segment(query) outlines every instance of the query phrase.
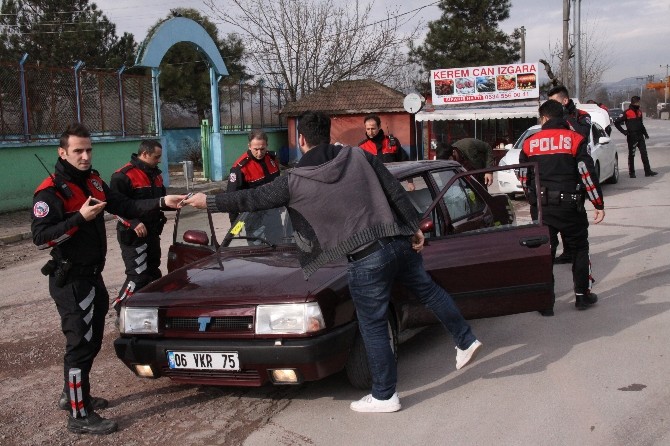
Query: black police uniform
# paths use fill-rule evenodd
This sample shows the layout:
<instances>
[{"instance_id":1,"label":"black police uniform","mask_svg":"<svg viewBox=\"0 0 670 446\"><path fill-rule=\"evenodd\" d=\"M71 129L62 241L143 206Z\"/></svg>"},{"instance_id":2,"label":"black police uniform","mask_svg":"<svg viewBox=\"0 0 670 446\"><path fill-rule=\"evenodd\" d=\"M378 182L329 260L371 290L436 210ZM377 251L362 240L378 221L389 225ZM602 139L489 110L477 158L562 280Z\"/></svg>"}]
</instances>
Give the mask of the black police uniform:
<instances>
[{"instance_id":1,"label":"black police uniform","mask_svg":"<svg viewBox=\"0 0 670 446\"><path fill-rule=\"evenodd\" d=\"M367 138L358 143L359 147L372 154L380 157L383 163L405 161L409 159L407 153L405 152L397 138L385 135L382 129L372 138Z\"/></svg>"},{"instance_id":2,"label":"black police uniform","mask_svg":"<svg viewBox=\"0 0 670 446\"><path fill-rule=\"evenodd\" d=\"M161 257L160 237L166 220L165 216L159 209L136 219L128 219L121 215L117 216L117 239L120 246L125 267L126 279L119 293L114 306L118 314L121 301L135 293L152 281L161 277L160 265ZM110 188L133 200L164 197L166 193L160 169L150 166L138 158L137 154L132 154L130 162L115 172L111 177ZM147 232L146 237L138 237L134 230L141 222L145 225Z\"/></svg>"},{"instance_id":3,"label":"black police uniform","mask_svg":"<svg viewBox=\"0 0 670 446\"><path fill-rule=\"evenodd\" d=\"M279 166L276 160L276 154L271 151L267 151L262 159L257 159L249 149L248 151L238 158L233 165L230 171L227 188L227 192L232 192L245 189L251 189L271 182L275 179L280 176L280 171ZM237 218L238 213L229 213L231 223Z\"/></svg>"},{"instance_id":4,"label":"black police uniform","mask_svg":"<svg viewBox=\"0 0 670 446\"><path fill-rule=\"evenodd\" d=\"M80 171L66 161L59 158L55 168L55 176L45 179L36 190L33 200L32 229L33 241L40 249L52 248L51 254L53 258L42 270L49 275L49 291L60 315L62 330L66 338L66 346L64 358L64 389L69 395L69 369L77 368L81 370L82 404L76 408L76 417L86 417L91 411L89 372L102 344L105 316L108 310L109 298L101 273L104 267L107 248L105 224L102 212L89 222L78 211L89 196L107 202L106 211L134 217L159 208L159 199L133 201L111 190L94 170Z\"/></svg>"},{"instance_id":5,"label":"black police uniform","mask_svg":"<svg viewBox=\"0 0 670 446\"><path fill-rule=\"evenodd\" d=\"M572 99L570 99L564 108L565 112L565 117L571 129L575 131L584 137L588 145L589 135L591 128L591 118L589 113L583 110L577 108Z\"/></svg>"},{"instance_id":6,"label":"black police uniform","mask_svg":"<svg viewBox=\"0 0 670 446\"><path fill-rule=\"evenodd\" d=\"M586 196L596 209L604 210L604 202L593 160L587 151L587 142L583 137L569 128L569 124L563 119L551 119L544 124L541 131L531 136L525 141L518 162L538 162L539 166L543 221L550 229L552 257L555 253L558 240L557 234L561 233L565 245L572 254L572 268L575 293L578 297L576 305L583 308L581 295L586 297L588 303L591 282L588 235L588 218L583 205ZM532 219L536 219L538 215L533 177L530 173L527 178L522 178L522 183L528 192Z\"/></svg>"},{"instance_id":7,"label":"black police uniform","mask_svg":"<svg viewBox=\"0 0 670 446\"><path fill-rule=\"evenodd\" d=\"M614 121L616 128L626 136L628 145L628 160L629 174L631 178L635 177L635 169L634 165L636 148L639 149L644 169L645 176L655 176L657 173L651 170L647 152L645 138L650 138L643 123L643 116L638 106L630 105L628 109ZM626 124L626 129L622 128L622 124Z\"/></svg>"}]
</instances>

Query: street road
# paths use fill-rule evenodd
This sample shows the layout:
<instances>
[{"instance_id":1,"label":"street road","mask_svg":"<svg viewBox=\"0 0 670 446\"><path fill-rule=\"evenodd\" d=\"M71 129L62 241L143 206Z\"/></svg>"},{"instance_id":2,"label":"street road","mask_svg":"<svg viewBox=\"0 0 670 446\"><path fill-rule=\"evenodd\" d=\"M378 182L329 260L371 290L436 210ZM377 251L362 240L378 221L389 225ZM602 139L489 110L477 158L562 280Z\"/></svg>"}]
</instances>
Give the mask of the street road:
<instances>
[{"instance_id":1,"label":"street road","mask_svg":"<svg viewBox=\"0 0 670 446\"><path fill-rule=\"evenodd\" d=\"M165 379L150 381L137 378L115 358L111 344L116 335L111 314L107 319L105 345L93 368L93 393L110 399L112 406L102 414L119 420L120 432L93 440L96 444L231 445L551 445L670 445L670 269L670 193L670 121L647 120L649 156L658 177L644 178L638 156L638 179L627 178L625 138L614 129L612 142L618 150L622 175L618 184L604 186L606 220L590 228L591 253L598 304L584 312L575 311L569 265L556 265L556 316L547 319L535 313L471 321L485 349L474 364L456 372L452 338L439 326L426 330L400 346L399 387L403 410L393 414L361 414L350 411L348 403L364 395L338 376L299 387L266 387L255 390L176 385ZM91 444L92 438L70 434L65 429L65 413L54 408L60 385L63 338L54 306L48 295L46 280L37 272L48 256L0 269L0 399L0 444ZM104 277L112 296L123 281L123 270L112 224L108 223L110 251ZM169 224L164 233L166 251L173 231Z\"/></svg>"}]
</instances>

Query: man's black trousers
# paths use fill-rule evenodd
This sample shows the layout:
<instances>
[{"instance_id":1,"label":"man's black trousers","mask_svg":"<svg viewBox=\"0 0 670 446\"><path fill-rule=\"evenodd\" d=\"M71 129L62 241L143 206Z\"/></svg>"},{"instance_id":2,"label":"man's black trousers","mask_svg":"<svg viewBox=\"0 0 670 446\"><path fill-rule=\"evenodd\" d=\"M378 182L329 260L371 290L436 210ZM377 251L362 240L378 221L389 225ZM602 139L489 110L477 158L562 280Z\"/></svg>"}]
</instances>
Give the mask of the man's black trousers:
<instances>
[{"instance_id":1,"label":"man's black trousers","mask_svg":"<svg viewBox=\"0 0 670 446\"><path fill-rule=\"evenodd\" d=\"M542 207L543 217L543 223L549 227L551 244L552 258L555 256L558 243L558 234L561 234L564 246L572 256L572 269L575 294L587 294L590 289L590 267L588 233L588 217L582 206L575 203L563 203L559 205ZM531 206L531 215L533 219L537 219L537 206Z\"/></svg>"},{"instance_id":2,"label":"man's black trousers","mask_svg":"<svg viewBox=\"0 0 670 446\"><path fill-rule=\"evenodd\" d=\"M628 152L628 158L629 174L634 175L635 173L635 158L636 148L639 149L645 174L651 172L651 169L646 147L646 142L642 133L635 132L627 134Z\"/></svg>"},{"instance_id":3,"label":"man's black trousers","mask_svg":"<svg viewBox=\"0 0 670 446\"><path fill-rule=\"evenodd\" d=\"M117 238L119 242L125 267L126 279L122 287L119 291L119 297L124 299L136 292L152 281L161 277L160 264L161 258L160 235L151 232L145 237L137 237L132 229L117 231Z\"/></svg>"},{"instance_id":4,"label":"man's black trousers","mask_svg":"<svg viewBox=\"0 0 670 446\"><path fill-rule=\"evenodd\" d=\"M62 331L66 338L66 345L64 359L64 390L69 396L69 371L72 367L81 369L82 399L85 407L89 407L90 389L89 374L94 360L101 348L104 330L105 317L109 306L109 296L101 275L91 276L71 277L63 287L56 287L54 275L49 277L49 290L61 318L61 325Z\"/></svg>"}]
</instances>

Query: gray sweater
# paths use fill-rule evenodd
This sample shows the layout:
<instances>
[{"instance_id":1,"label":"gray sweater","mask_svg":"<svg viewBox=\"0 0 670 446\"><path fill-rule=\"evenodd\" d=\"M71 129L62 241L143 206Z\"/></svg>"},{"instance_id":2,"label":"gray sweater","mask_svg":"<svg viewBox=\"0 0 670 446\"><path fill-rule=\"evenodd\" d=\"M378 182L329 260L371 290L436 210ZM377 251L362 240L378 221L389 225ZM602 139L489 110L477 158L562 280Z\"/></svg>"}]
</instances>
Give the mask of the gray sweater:
<instances>
[{"instance_id":1,"label":"gray sweater","mask_svg":"<svg viewBox=\"0 0 670 446\"><path fill-rule=\"evenodd\" d=\"M302 252L300 260L306 279L320 267L380 238L400 235L411 236L418 230L418 215L401 185L376 157L367 154L361 148L322 146L313 147L310 151L323 151L311 159L326 154L327 161L321 164L294 168L286 175L258 188L209 196L207 202L209 211L237 212L263 210L284 206L288 208L295 234L296 243Z\"/></svg>"}]
</instances>

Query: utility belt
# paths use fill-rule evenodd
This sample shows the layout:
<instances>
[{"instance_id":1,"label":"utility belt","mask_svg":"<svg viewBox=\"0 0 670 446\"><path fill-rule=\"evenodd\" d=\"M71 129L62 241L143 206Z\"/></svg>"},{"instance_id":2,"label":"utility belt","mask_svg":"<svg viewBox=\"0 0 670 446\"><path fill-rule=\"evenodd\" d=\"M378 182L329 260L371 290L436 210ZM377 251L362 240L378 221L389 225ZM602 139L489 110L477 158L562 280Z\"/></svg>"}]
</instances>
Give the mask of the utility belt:
<instances>
[{"instance_id":1,"label":"utility belt","mask_svg":"<svg viewBox=\"0 0 670 446\"><path fill-rule=\"evenodd\" d=\"M565 206L569 207L576 206L578 210L584 209L585 196L583 192L571 192L555 191L549 190L545 187L541 187L540 190L541 195L540 200L542 206ZM535 202L535 197L531 196L532 202Z\"/></svg>"},{"instance_id":2,"label":"utility belt","mask_svg":"<svg viewBox=\"0 0 670 446\"><path fill-rule=\"evenodd\" d=\"M67 283L77 277L94 277L100 275L104 268L104 262L92 265L78 265L74 264L68 260L59 260L51 258L41 269L41 273L46 276L53 276L55 279L55 285L58 287L62 287Z\"/></svg>"}]
</instances>

